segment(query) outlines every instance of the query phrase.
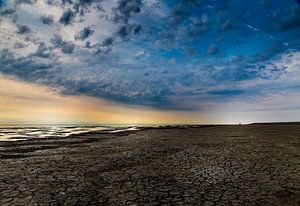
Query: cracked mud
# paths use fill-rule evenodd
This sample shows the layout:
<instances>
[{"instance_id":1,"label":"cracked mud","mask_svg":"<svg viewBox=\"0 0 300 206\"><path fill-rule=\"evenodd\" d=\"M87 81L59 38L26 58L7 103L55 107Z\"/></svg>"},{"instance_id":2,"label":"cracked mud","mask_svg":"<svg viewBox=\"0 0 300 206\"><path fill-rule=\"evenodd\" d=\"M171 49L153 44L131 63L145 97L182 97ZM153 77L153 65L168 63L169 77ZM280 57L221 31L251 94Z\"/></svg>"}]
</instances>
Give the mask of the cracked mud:
<instances>
[{"instance_id":1,"label":"cracked mud","mask_svg":"<svg viewBox=\"0 0 300 206\"><path fill-rule=\"evenodd\" d=\"M35 206L52 205L183 205L300 205L300 125L250 125L244 126L170 127L155 129L145 129L128 133L110 134L88 134L56 139L44 139L13 142L0 142L0 206L31 205Z\"/></svg>"}]
</instances>

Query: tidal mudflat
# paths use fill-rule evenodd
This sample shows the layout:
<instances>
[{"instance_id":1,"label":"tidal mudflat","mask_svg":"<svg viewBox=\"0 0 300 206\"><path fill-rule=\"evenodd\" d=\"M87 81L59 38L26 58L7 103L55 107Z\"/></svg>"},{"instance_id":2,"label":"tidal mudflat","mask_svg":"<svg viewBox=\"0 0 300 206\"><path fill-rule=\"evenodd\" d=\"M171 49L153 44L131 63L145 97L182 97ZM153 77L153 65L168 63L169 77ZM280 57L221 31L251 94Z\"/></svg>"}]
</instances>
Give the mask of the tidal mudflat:
<instances>
[{"instance_id":1,"label":"tidal mudflat","mask_svg":"<svg viewBox=\"0 0 300 206\"><path fill-rule=\"evenodd\" d=\"M0 205L93 205L273 205L300 205L300 125L279 124L269 125L217 126L192 126L149 128L143 128L138 131L127 131L116 133L101 134L96 132L74 135L68 137L35 139L12 142L0 142Z\"/></svg>"}]
</instances>

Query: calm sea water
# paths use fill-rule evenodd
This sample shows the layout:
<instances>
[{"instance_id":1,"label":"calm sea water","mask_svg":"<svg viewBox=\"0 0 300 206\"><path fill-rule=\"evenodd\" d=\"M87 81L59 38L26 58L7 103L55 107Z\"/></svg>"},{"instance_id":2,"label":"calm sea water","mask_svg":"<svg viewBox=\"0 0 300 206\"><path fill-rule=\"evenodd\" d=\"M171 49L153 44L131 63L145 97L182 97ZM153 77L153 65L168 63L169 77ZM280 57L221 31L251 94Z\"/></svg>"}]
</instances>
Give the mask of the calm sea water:
<instances>
[{"instance_id":1,"label":"calm sea water","mask_svg":"<svg viewBox=\"0 0 300 206\"><path fill-rule=\"evenodd\" d=\"M125 131L135 130L139 130L137 126L117 126L113 125L109 126L89 126L67 125L29 125L25 126L24 125L20 126L0 126L0 141L14 141L31 139L36 138L60 137L67 137L74 134L82 134L92 132L106 132L111 133Z\"/></svg>"}]
</instances>

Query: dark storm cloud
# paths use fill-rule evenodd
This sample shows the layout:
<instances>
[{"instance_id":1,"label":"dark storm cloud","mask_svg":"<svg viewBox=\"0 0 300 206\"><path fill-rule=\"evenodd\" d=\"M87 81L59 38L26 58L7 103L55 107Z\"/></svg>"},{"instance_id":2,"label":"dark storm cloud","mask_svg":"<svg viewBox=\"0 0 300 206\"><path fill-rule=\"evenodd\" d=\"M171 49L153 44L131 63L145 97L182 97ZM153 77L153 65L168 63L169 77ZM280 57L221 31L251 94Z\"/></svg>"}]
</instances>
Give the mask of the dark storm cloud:
<instances>
[{"instance_id":1,"label":"dark storm cloud","mask_svg":"<svg viewBox=\"0 0 300 206\"><path fill-rule=\"evenodd\" d=\"M142 1L140 0L119 0L118 3L118 5L115 9L115 15L113 19L114 22L117 23L128 23L129 19L131 18L132 14L138 13L141 11Z\"/></svg>"},{"instance_id":2,"label":"dark storm cloud","mask_svg":"<svg viewBox=\"0 0 300 206\"><path fill-rule=\"evenodd\" d=\"M142 31L142 26L140 25L134 25L133 32L133 34L137 35L141 33L140 32Z\"/></svg>"},{"instance_id":3,"label":"dark storm cloud","mask_svg":"<svg viewBox=\"0 0 300 206\"><path fill-rule=\"evenodd\" d=\"M17 25L18 29L17 33L20 34L25 34L30 32L31 31L29 27L25 25L18 25L18 27Z\"/></svg>"},{"instance_id":4,"label":"dark storm cloud","mask_svg":"<svg viewBox=\"0 0 300 206\"><path fill-rule=\"evenodd\" d=\"M105 39L102 44L104 46L109 46L113 45L114 39L111 37L109 37Z\"/></svg>"},{"instance_id":5,"label":"dark storm cloud","mask_svg":"<svg viewBox=\"0 0 300 206\"><path fill-rule=\"evenodd\" d=\"M46 0L45 2L49 5L57 5L63 2L64 1L59 2L61 1L53 0Z\"/></svg>"},{"instance_id":6,"label":"dark storm cloud","mask_svg":"<svg viewBox=\"0 0 300 206\"><path fill-rule=\"evenodd\" d=\"M92 3L93 2L102 2L98 0L99 1L95 0L80 0L76 2L78 3L76 4L84 5L88 5Z\"/></svg>"},{"instance_id":7,"label":"dark storm cloud","mask_svg":"<svg viewBox=\"0 0 300 206\"><path fill-rule=\"evenodd\" d=\"M118 36L122 39L125 39L129 37L133 34L139 34L139 33L142 29L143 28L139 25L133 24L126 24L128 25L124 25L120 27L116 34Z\"/></svg>"},{"instance_id":8,"label":"dark storm cloud","mask_svg":"<svg viewBox=\"0 0 300 206\"><path fill-rule=\"evenodd\" d=\"M73 5L74 10L78 11L79 7L85 7L91 5L93 3L100 3L106 0L74 0L76 1L72 0L46 0L46 3L50 5Z\"/></svg>"},{"instance_id":9,"label":"dark storm cloud","mask_svg":"<svg viewBox=\"0 0 300 206\"><path fill-rule=\"evenodd\" d=\"M44 43L40 43L37 51L35 55L39 57L45 58L49 58L51 54L51 52Z\"/></svg>"},{"instance_id":10,"label":"dark storm cloud","mask_svg":"<svg viewBox=\"0 0 300 206\"><path fill-rule=\"evenodd\" d=\"M59 21L61 23L65 25L71 24L73 20L75 17L75 16L74 12L70 9L69 9L65 11L62 15Z\"/></svg>"},{"instance_id":11,"label":"dark storm cloud","mask_svg":"<svg viewBox=\"0 0 300 206\"><path fill-rule=\"evenodd\" d=\"M33 61L31 57L33 56L30 56L26 57L16 58L13 53L6 49L2 49L0 52L0 72L4 74L13 75L23 80L30 81L35 81L45 79L47 79L46 76L51 73L52 70L54 65L50 64L39 64Z\"/></svg>"},{"instance_id":12,"label":"dark storm cloud","mask_svg":"<svg viewBox=\"0 0 300 206\"><path fill-rule=\"evenodd\" d=\"M114 9L114 15L112 19L114 23L119 25L119 29L108 38L109 41L109 38L114 39L118 38L122 40L122 41L126 41L130 40L132 35L136 35L140 33L142 29L141 25L137 23L130 23L129 21L133 14L137 14L140 13L142 6L142 1L140 0L118 0L117 5ZM106 42L109 43L114 43L114 41L110 41L112 42ZM105 41L104 44L106 44Z\"/></svg>"},{"instance_id":13,"label":"dark storm cloud","mask_svg":"<svg viewBox=\"0 0 300 206\"><path fill-rule=\"evenodd\" d=\"M63 53L68 54L72 54L75 47L75 44L71 43L73 42L64 41L61 36L57 35L52 39L51 38L51 42L55 49L56 48L60 48Z\"/></svg>"},{"instance_id":14,"label":"dark storm cloud","mask_svg":"<svg viewBox=\"0 0 300 206\"><path fill-rule=\"evenodd\" d=\"M1 16L6 16L11 15L15 13L15 9L6 9L1 12Z\"/></svg>"},{"instance_id":15,"label":"dark storm cloud","mask_svg":"<svg viewBox=\"0 0 300 206\"><path fill-rule=\"evenodd\" d=\"M43 24L45 24L49 25L53 23L53 16L41 16L40 18Z\"/></svg>"},{"instance_id":16,"label":"dark storm cloud","mask_svg":"<svg viewBox=\"0 0 300 206\"><path fill-rule=\"evenodd\" d=\"M37 0L16 0L16 4L33 4L37 2Z\"/></svg>"},{"instance_id":17,"label":"dark storm cloud","mask_svg":"<svg viewBox=\"0 0 300 206\"><path fill-rule=\"evenodd\" d=\"M213 90L206 93L210 94L217 95L232 96L239 95L242 93L242 90L234 89L236 90Z\"/></svg>"},{"instance_id":18,"label":"dark storm cloud","mask_svg":"<svg viewBox=\"0 0 300 206\"><path fill-rule=\"evenodd\" d=\"M76 41L78 39L82 41L83 41L94 33L94 29L93 31L92 27L88 26L89 27L86 27L75 36Z\"/></svg>"},{"instance_id":19,"label":"dark storm cloud","mask_svg":"<svg viewBox=\"0 0 300 206\"><path fill-rule=\"evenodd\" d=\"M299 32L299 16L296 8L291 12L288 8L295 7L296 1L270 1L273 6L262 6L259 0L242 2L237 0L226 1L202 0L153 1L131 0L108 1L96 0L48 0L45 6L54 7L53 11L37 12L38 5L32 4L26 6L26 13L21 6L3 8L0 12L7 22L12 22L11 26L2 31L12 31L17 24L27 26L9 34L0 33L13 42L6 50L1 51L0 73L14 75L25 80L44 83L49 86L61 88L65 95L86 95L118 101L124 103L147 105L163 108L190 109L189 105L178 104L171 100L174 96L179 99L190 96L201 101L213 99L214 103L240 97L260 95L264 92L276 91L270 81L283 79L289 72L285 65L289 62L275 64L284 54L300 51ZM270 86L263 88L256 83L262 81ZM284 86L276 88L285 91ZM273 29L276 23L279 30ZM26 17L32 12L32 16ZM294 57L288 60L293 61Z\"/></svg>"}]
</instances>

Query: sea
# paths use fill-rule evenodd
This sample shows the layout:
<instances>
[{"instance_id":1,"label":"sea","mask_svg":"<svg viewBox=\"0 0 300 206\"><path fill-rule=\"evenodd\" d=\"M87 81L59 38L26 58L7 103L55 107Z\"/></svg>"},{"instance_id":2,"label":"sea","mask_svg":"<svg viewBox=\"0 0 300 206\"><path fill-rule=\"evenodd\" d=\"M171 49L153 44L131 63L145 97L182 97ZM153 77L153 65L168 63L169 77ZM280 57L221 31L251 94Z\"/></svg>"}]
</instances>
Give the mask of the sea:
<instances>
[{"instance_id":1,"label":"sea","mask_svg":"<svg viewBox=\"0 0 300 206\"><path fill-rule=\"evenodd\" d=\"M100 125L102 126L96 125L4 125L0 126L0 141L17 141L33 139L39 138L68 137L72 135L79 134L83 134L92 132L107 133L113 133L127 131L139 130L141 126L131 125Z\"/></svg>"}]
</instances>

